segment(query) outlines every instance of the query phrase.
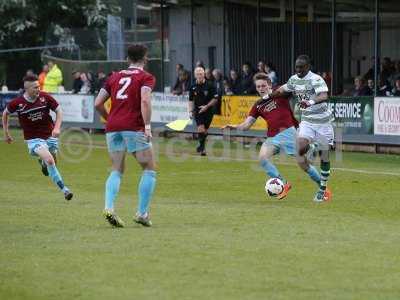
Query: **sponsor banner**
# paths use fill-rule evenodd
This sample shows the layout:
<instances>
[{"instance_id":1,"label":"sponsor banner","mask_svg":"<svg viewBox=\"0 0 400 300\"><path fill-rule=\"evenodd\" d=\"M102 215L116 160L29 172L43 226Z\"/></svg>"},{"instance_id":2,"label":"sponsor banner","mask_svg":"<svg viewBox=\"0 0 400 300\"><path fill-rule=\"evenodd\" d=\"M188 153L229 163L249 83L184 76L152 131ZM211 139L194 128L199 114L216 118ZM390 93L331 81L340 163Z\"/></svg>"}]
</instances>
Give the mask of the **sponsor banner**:
<instances>
[{"instance_id":1,"label":"sponsor banner","mask_svg":"<svg viewBox=\"0 0 400 300\"><path fill-rule=\"evenodd\" d=\"M228 124L233 124L237 125L243 122L247 117L250 110L254 104L260 97L256 96L223 96L221 102L221 115L214 115L214 117L211 126L213 128L220 128ZM267 125L265 121L261 118L258 118L255 124L250 128L253 130L261 130L266 131Z\"/></svg>"},{"instance_id":2,"label":"sponsor banner","mask_svg":"<svg viewBox=\"0 0 400 300\"><path fill-rule=\"evenodd\" d=\"M60 105L62 109L63 115L63 122L80 123L94 123L94 95L69 94L51 94L57 101Z\"/></svg>"},{"instance_id":3,"label":"sponsor banner","mask_svg":"<svg viewBox=\"0 0 400 300\"><path fill-rule=\"evenodd\" d=\"M375 108L374 113L374 135L385 135L400 136L400 97L376 97L374 101Z\"/></svg>"},{"instance_id":4,"label":"sponsor banner","mask_svg":"<svg viewBox=\"0 0 400 300\"><path fill-rule=\"evenodd\" d=\"M168 123L174 121L178 119L189 119L188 108L188 96L178 96L174 95L155 92L156 93L152 93L152 117L151 121L159 123Z\"/></svg>"},{"instance_id":5,"label":"sponsor banner","mask_svg":"<svg viewBox=\"0 0 400 300\"><path fill-rule=\"evenodd\" d=\"M373 113L374 115L373 106L373 97L331 97L328 104L333 114L335 119L333 123L334 127L342 129L343 134L373 134Z\"/></svg>"}]
</instances>

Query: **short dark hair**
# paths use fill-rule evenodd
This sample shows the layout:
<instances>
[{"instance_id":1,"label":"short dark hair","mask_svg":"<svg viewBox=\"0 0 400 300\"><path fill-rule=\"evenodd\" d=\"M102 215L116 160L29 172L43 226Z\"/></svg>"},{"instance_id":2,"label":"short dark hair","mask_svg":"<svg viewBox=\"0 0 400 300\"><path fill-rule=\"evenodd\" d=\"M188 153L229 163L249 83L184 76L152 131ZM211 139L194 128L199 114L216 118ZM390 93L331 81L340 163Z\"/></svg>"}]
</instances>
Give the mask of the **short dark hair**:
<instances>
[{"instance_id":1,"label":"short dark hair","mask_svg":"<svg viewBox=\"0 0 400 300\"><path fill-rule=\"evenodd\" d=\"M310 57L307 55L306 55L302 54L304 55L299 55L297 58L297 60L302 60L306 62L306 64L310 64L311 62Z\"/></svg>"},{"instance_id":2,"label":"short dark hair","mask_svg":"<svg viewBox=\"0 0 400 300\"><path fill-rule=\"evenodd\" d=\"M136 44L134 45L130 45L128 48L127 53L128 57L133 63L143 60L144 56L146 55L148 51L147 47L143 45Z\"/></svg>"},{"instance_id":3,"label":"short dark hair","mask_svg":"<svg viewBox=\"0 0 400 300\"><path fill-rule=\"evenodd\" d=\"M29 76L24 76L23 79L24 84L26 82L31 82L39 80L37 79L39 78L35 75L27 75Z\"/></svg>"},{"instance_id":4,"label":"short dark hair","mask_svg":"<svg viewBox=\"0 0 400 300\"><path fill-rule=\"evenodd\" d=\"M256 73L253 77L253 81L262 80L264 80L268 82L268 84L272 84L272 81L271 80L267 74L263 72L260 72Z\"/></svg>"}]
</instances>

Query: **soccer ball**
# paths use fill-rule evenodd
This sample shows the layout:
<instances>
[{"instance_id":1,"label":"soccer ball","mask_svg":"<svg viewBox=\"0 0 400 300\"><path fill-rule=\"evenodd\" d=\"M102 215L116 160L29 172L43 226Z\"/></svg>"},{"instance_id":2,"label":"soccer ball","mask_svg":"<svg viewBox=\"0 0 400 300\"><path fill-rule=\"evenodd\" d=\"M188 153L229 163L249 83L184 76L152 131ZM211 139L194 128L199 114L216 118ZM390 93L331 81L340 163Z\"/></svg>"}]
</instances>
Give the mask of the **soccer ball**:
<instances>
[{"instance_id":1,"label":"soccer ball","mask_svg":"<svg viewBox=\"0 0 400 300\"><path fill-rule=\"evenodd\" d=\"M279 178L271 178L266 182L265 189L267 194L272 197L276 197L278 195L282 192L284 188L284 184L282 180Z\"/></svg>"}]
</instances>

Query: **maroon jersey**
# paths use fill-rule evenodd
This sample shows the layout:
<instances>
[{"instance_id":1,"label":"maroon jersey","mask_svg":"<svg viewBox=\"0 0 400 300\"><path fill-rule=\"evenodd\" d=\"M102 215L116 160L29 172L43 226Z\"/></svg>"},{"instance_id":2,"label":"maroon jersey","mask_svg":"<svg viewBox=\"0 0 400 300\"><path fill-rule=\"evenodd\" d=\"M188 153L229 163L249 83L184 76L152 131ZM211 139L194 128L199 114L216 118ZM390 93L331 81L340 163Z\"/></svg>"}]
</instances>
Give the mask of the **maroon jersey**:
<instances>
[{"instance_id":1,"label":"maroon jersey","mask_svg":"<svg viewBox=\"0 0 400 300\"><path fill-rule=\"evenodd\" d=\"M115 73L110 76L105 83L103 88L108 92L111 97L111 109L107 121L106 128L106 132L123 131L144 131L144 123L141 112L141 91L142 87L147 87L153 90L155 83L155 78L149 73L139 68L134 67L130 67L126 70L123 70Z\"/></svg>"},{"instance_id":2,"label":"maroon jersey","mask_svg":"<svg viewBox=\"0 0 400 300\"><path fill-rule=\"evenodd\" d=\"M50 115L50 110L54 111L58 108L59 104L53 97L48 94L43 92L39 92L39 95L34 102L27 101L23 95L12 100L7 106L7 110L10 114L16 112L18 116L20 125L22 128L25 140L39 138L46 139L50 137L54 126L53 120Z\"/></svg>"},{"instance_id":3,"label":"maroon jersey","mask_svg":"<svg viewBox=\"0 0 400 300\"><path fill-rule=\"evenodd\" d=\"M267 135L268 137L272 137L276 135L280 132L288 128L293 127L298 127L298 122L295 118L287 98L279 97L278 98L268 99L267 100L261 99L255 103L248 115L256 119L261 116L268 124Z\"/></svg>"}]
</instances>

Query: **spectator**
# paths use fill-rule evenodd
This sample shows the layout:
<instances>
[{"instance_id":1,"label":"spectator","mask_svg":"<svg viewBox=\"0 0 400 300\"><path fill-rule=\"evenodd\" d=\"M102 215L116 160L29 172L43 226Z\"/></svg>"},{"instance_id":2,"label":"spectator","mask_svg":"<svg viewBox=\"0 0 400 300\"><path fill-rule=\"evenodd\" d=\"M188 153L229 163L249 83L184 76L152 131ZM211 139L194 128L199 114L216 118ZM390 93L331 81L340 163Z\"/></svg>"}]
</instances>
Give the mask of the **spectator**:
<instances>
[{"instance_id":1,"label":"spectator","mask_svg":"<svg viewBox=\"0 0 400 300\"><path fill-rule=\"evenodd\" d=\"M82 85L81 89L80 89L79 93L84 94L88 94L90 92L91 86L89 79L86 73L81 73L80 75L80 79L81 79L83 84Z\"/></svg>"},{"instance_id":2,"label":"spectator","mask_svg":"<svg viewBox=\"0 0 400 300\"><path fill-rule=\"evenodd\" d=\"M394 87L392 91L392 95L396 97L400 97L400 77L396 79L395 82Z\"/></svg>"},{"instance_id":3,"label":"spectator","mask_svg":"<svg viewBox=\"0 0 400 300\"><path fill-rule=\"evenodd\" d=\"M375 87L375 83L373 79L368 79L367 84L367 85L371 90L373 94Z\"/></svg>"},{"instance_id":4,"label":"spectator","mask_svg":"<svg viewBox=\"0 0 400 300\"><path fill-rule=\"evenodd\" d=\"M190 82L190 77L189 72L183 69L181 69L178 78L178 82L176 83L172 92L172 94L176 95L180 95L184 94L189 91L191 83Z\"/></svg>"},{"instance_id":5,"label":"spectator","mask_svg":"<svg viewBox=\"0 0 400 300\"><path fill-rule=\"evenodd\" d=\"M278 83L278 78L274 67L271 62L268 62L265 66L265 73L267 74L271 81L274 88Z\"/></svg>"},{"instance_id":6,"label":"spectator","mask_svg":"<svg viewBox=\"0 0 400 300\"><path fill-rule=\"evenodd\" d=\"M371 59L371 63L372 67L368 70L366 74L364 74L363 79L365 80L374 79L375 57L372 57ZM378 64L378 75L380 71L379 68L379 62Z\"/></svg>"},{"instance_id":7,"label":"spectator","mask_svg":"<svg viewBox=\"0 0 400 300\"><path fill-rule=\"evenodd\" d=\"M230 70L229 82L230 88L233 94L240 94L241 92L241 81L238 74L236 70L232 69L233 70Z\"/></svg>"},{"instance_id":8,"label":"spectator","mask_svg":"<svg viewBox=\"0 0 400 300\"><path fill-rule=\"evenodd\" d=\"M205 76L206 80L211 82L214 83L214 78L210 69L211 68L206 68L205 71Z\"/></svg>"},{"instance_id":9,"label":"spectator","mask_svg":"<svg viewBox=\"0 0 400 300\"><path fill-rule=\"evenodd\" d=\"M244 94L255 94L255 89L253 81L253 74L254 74L250 63L249 62L245 62L242 67L242 72L241 81L240 88L241 86L240 92Z\"/></svg>"},{"instance_id":10,"label":"spectator","mask_svg":"<svg viewBox=\"0 0 400 300\"><path fill-rule=\"evenodd\" d=\"M394 70L391 77L390 78L390 82L392 86L395 86L395 82L399 77L400 79L400 60L398 60L394 65Z\"/></svg>"},{"instance_id":11,"label":"spectator","mask_svg":"<svg viewBox=\"0 0 400 300\"><path fill-rule=\"evenodd\" d=\"M365 82L363 78L361 77L355 77L354 82L354 88L353 95L354 97L363 96L369 96L373 94L369 87L365 85Z\"/></svg>"},{"instance_id":12,"label":"spectator","mask_svg":"<svg viewBox=\"0 0 400 300\"><path fill-rule=\"evenodd\" d=\"M184 66L181 64L176 64L176 69L175 67L176 73L176 78L175 83L173 87L173 90L176 90L179 83L179 78L181 70L184 70Z\"/></svg>"},{"instance_id":13,"label":"spectator","mask_svg":"<svg viewBox=\"0 0 400 300\"><path fill-rule=\"evenodd\" d=\"M43 90L43 88L46 76L49 71L49 66L46 64L44 64L42 70L43 71L39 74L38 79L39 85L40 90Z\"/></svg>"},{"instance_id":14,"label":"spectator","mask_svg":"<svg viewBox=\"0 0 400 300\"><path fill-rule=\"evenodd\" d=\"M391 59L388 57L384 57L382 64L382 70L380 74L380 79L381 77L384 82L389 81L394 71L393 65Z\"/></svg>"},{"instance_id":15,"label":"spectator","mask_svg":"<svg viewBox=\"0 0 400 300\"><path fill-rule=\"evenodd\" d=\"M88 71L87 74L87 78L89 82L90 89L89 92L90 94L94 94L95 88L95 79L94 75L92 71Z\"/></svg>"},{"instance_id":16,"label":"spectator","mask_svg":"<svg viewBox=\"0 0 400 300\"><path fill-rule=\"evenodd\" d=\"M46 76L44 84L43 89L46 92L58 92L59 86L62 84L63 78L61 70L58 67L53 61L48 61L49 71Z\"/></svg>"},{"instance_id":17,"label":"spectator","mask_svg":"<svg viewBox=\"0 0 400 300\"><path fill-rule=\"evenodd\" d=\"M265 71L266 64L262 61L259 61L257 65L257 72L259 72L266 73L266 69Z\"/></svg>"},{"instance_id":18,"label":"spectator","mask_svg":"<svg viewBox=\"0 0 400 300\"><path fill-rule=\"evenodd\" d=\"M95 93L99 92L102 87L103 87L106 80L106 74L102 71L100 70L97 74L97 80L95 82L94 87Z\"/></svg>"},{"instance_id":19,"label":"spectator","mask_svg":"<svg viewBox=\"0 0 400 300\"><path fill-rule=\"evenodd\" d=\"M223 81L224 91L224 95L225 95L229 96L234 95L233 90L232 92L231 86L229 82L229 80L225 79Z\"/></svg>"},{"instance_id":20,"label":"spectator","mask_svg":"<svg viewBox=\"0 0 400 300\"><path fill-rule=\"evenodd\" d=\"M391 95L392 87L391 89L389 82L384 78L386 77L382 77L380 78L379 87L377 93L378 96L391 96Z\"/></svg>"},{"instance_id":21,"label":"spectator","mask_svg":"<svg viewBox=\"0 0 400 300\"><path fill-rule=\"evenodd\" d=\"M216 102L215 108L216 114L220 115L221 113L221 100L224 93L224 88L222 71L218 69L214 69L212 72L212 74L214 78L214 84L215 90L218 95L217 104Z\"/></svg>"},{"instance_id":22,"label":"spectator","mask_svg":"<svg viewBox=\"0 0 400 300\"><path fill-rule=\"evenodd\" d=\"M81 73L78 71L74 71L72 74L74 78L73 84L72 93L75 94L80 92L83 85L83 82L81 78Z\"/></svg>"},{"instance_id":23,"label":"spectator","mask_svg":"<svg viewBox=\"0 0 400 300\"><path fill-rule=\"evenodd\" d=\"M217 93L220 97L224 94L223 77L222 71L219 69L215 69L212 71L212 75L214 79L214 82Z\"/></svg>"}]
</instances>

